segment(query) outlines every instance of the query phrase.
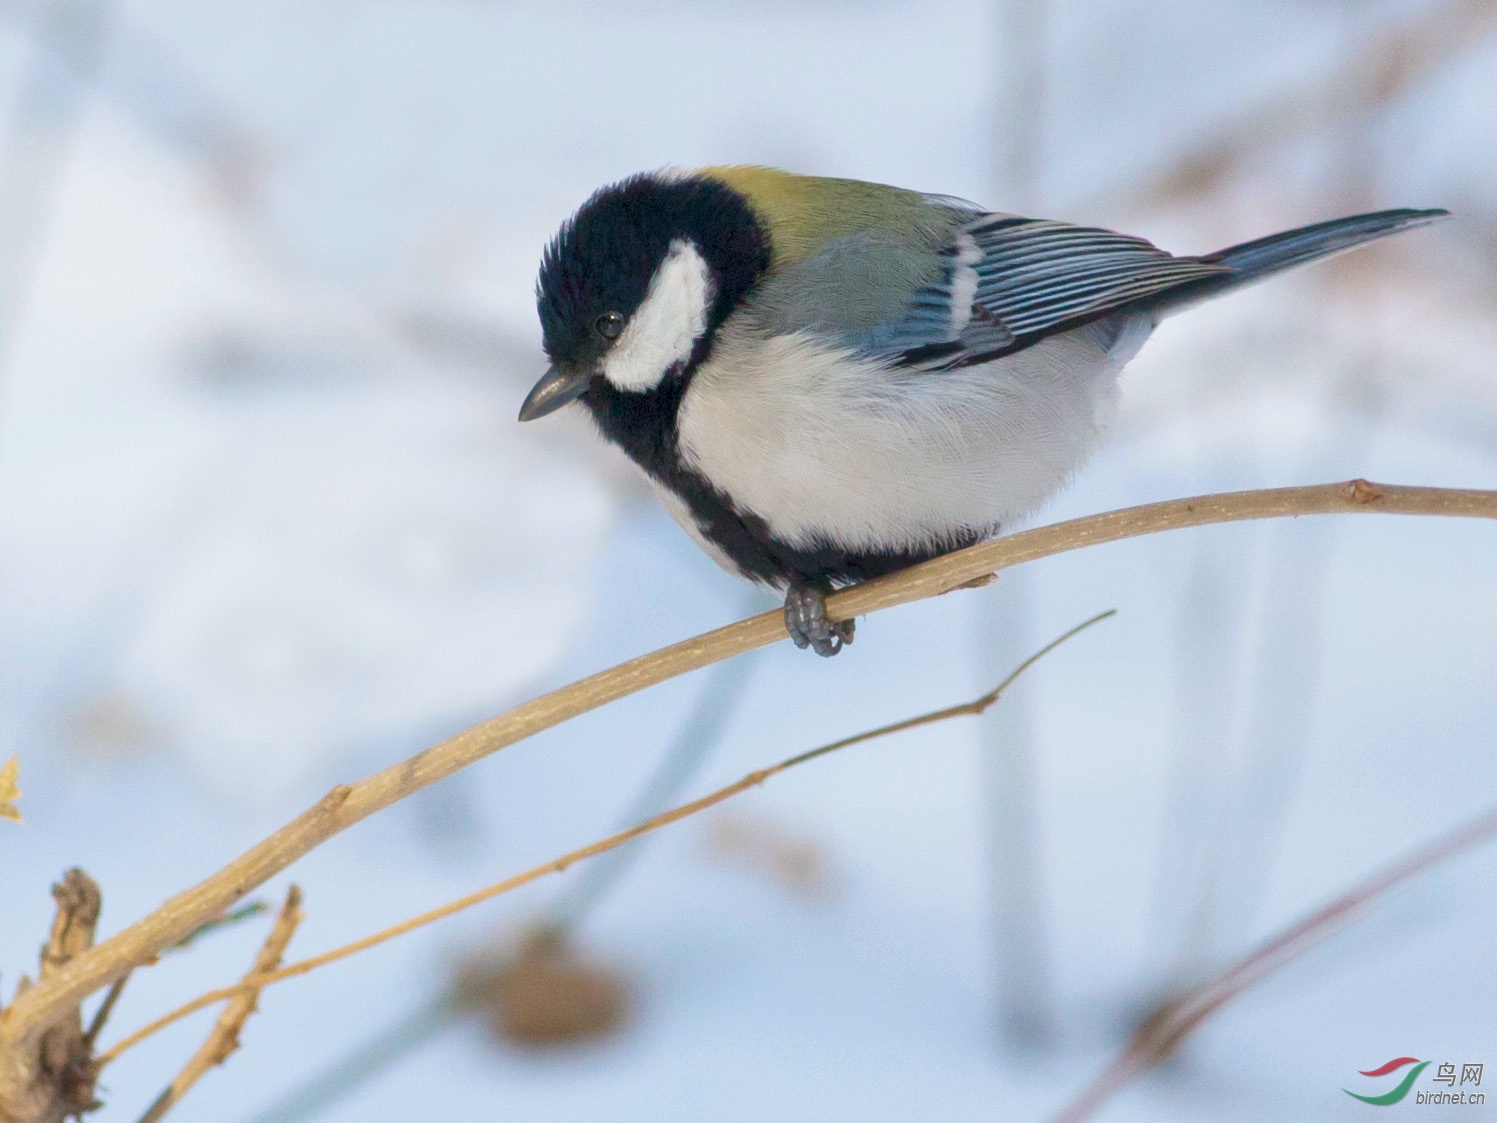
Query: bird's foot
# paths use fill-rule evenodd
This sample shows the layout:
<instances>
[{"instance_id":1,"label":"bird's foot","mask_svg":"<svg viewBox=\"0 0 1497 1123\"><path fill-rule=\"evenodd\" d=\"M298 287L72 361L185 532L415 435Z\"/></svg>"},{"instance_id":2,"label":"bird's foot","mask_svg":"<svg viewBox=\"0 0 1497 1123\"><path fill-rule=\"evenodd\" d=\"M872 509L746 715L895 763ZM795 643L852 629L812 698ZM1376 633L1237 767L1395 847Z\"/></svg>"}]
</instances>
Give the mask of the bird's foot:
<instances>
[{"instance_id":1,"label":"bird's foot","mask_svg":"<svg viewBox=\"0 0 1497 1123\"><path fill-rule=\"evenodd\" d=\"M816 589L792 585L787 591L784 609L784 618L787 631L798 648L811 647L818 655L829 657L838 653L842 647L853 642L855 625L852 619L836 623L827 618L824 594Z\"/></svg>"}]
</instances>

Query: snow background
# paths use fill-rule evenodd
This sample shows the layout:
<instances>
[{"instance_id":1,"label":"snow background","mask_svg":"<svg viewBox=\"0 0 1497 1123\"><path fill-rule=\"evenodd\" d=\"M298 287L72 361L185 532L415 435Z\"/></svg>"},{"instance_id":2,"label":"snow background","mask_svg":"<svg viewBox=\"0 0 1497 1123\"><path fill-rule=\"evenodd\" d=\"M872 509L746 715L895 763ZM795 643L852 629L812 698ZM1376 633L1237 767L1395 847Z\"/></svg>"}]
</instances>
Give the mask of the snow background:
<instances>
[{"instance_id":1,"label":"snow background","mask_svg":"<svg viewBox=\"0 0 1497 1123\"><path fill-rule=\"evenodd\" d=\"M1000 6L977 3L534 4L37 0L0 7L0 759L20 753L25 827L0 824L0 961L8 994L47 931L50 881L79 864L104 887L106 933L221 865L323 793L541 690L743 615L745 592L700 555L575 418L519 427L513 411L541 367L531 293L540 246L594 187L645 167L750 161L889 182L1003 204ZM579 946L632 980L634 1011L623 1034L588 1048L536 1055L455 1027L327 1112L323 1119L1044 1119L1101 1066L1179 965L1219 964L1395 856L1489 806L1497 789L1497 596L1490 525L1374 517L1194 530L1049 560L996 585L871 617L848 653L827 663L781 645L765 653L694 794L820 742L976 695L1027 651L1107 606L1120 614L1045 660L1011 702L1032 726L1046 1040L1001 1033L979 723L954 723L857 748L776 779L728 809L818 845L836 892L819 901L713 857L709 821L670 828L580 930ZM1205 134L1439 6L1410 2L1055 3L1050 4L1042 175L1025 189L1053 216L1115 225L1185 253L1364 207L1446 204L1459 214L1442 228L1256 289L1167 324L1131 368L1117 439L1038 517L1045 521L1194 492L1350 478L1497 488L1494 292L1497 36L1478 37L1376 111L1275 143L1204 195L1124 201ZM1497 848L1446 865L1234 1004L1101 1116L1120 1120L1356 1118L1355 1071L1398 1055L1497 1063ZM337 945L608 831L689 710L701 674L661 686L515 747L334 839L264 890L274 900L293 877L308 894L296 957ZM239 1053L176 1109L181 1120L243 1119L440 991L455 958L482 941L509 941L554 898L557 879L265 993ZM264 928L255 922L164 960L128 987L106 1040L243 971ZM206 1031L202 1015L151 1040L105 1072L103 1120L135 1119ZM1005 595L1027 604L1028 625L992 635Z\"/></svg>"}]
</instances>

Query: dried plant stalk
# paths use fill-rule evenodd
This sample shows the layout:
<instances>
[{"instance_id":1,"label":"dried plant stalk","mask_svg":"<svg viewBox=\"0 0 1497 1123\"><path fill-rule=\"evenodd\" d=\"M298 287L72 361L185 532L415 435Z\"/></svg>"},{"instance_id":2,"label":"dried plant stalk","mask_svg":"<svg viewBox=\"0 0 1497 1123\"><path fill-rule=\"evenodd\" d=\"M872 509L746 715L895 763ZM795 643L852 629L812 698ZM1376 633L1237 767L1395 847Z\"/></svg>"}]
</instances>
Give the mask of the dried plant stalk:
<instances>
[{"instance_id":1,"label":"dried plant stalk","mask_svg":"<svg viewBox=\"0 0 1497 1123\"><path fill-rule=\"evenodd\" d=\"M255 1012L258 998L266 977L279 966L285 950L303 916L300 910L301 892L298 886L292 885L273 925L242 982L240 991L228 1002L207 1038L172 1082L151 1105L142 1117L139 1123L157 1123L211 1067L224 1063L239 1046L239 1034L251 1014Z\"/></svg>"},{"instance_id":2,"label":"dried plant stalk","mask_svg":"<svg viewBox=\"0 0 1497 1123\"><path fill-rule=\"evenodd\" d=\"M78 1006L53 1008L38 1030L35 1047L25 1051L0 1051L0 1120L18 1119L30 1123L60 1123L67 1115L79 1115L95 1107L94 1087L98 1069L92 1058L92 1034L85 1034ZM91 947L103 900L97 884L80 869L73 868L51 889L57 907L49 937L40 954L41 984ZM23 975L14 1003L0 1013L0 1026L7 1021L18 1004L36 988Z\"/></svg>"},{"instance_id":3,"label":"dried plant stalk","mask_svg":"<svg viewBox=\"0 0 1497 1123\"><path fill-rule=\"evenodd\" d=\"M897 733L963 716L978 716L990 708L1019 676L1063 642L1116 613L1110 608L1067 631L1023 661L993 689L971 701L905 719L826 744L751 773L736 782L583 847L352 942L286 966L254 980L210 991L180 1006L123 1038L97 1059L99 1070L135 1045L177 1021L215 1003L243 995L252 985L257 991L267 985L301 975L373 947L552 874L559 874L578 862L610 852L646 834L689 817L763 783L775 775L841 749Z\"/></svg>"},{"instance_id":4,"label":"dried plant stalk","mask_svg":"<svg viewBox=\"0 0 1497 1123\"><path fill-rule=\"evenodd\" d=\"M1497 837L1497 809L1493 809L1387 866L1261 944L1242 959L1163 1004L1140 1025L1123 1051L1055 1117L1054 1123L1085 1123L1117 1092L1148 1069L1168 1059L1188 1035L1229 1001L1326 939L1377 900L1401 884L1432 867Z\"/></svg>"},{"instance_id":5,"label":"dried plant stalk","mask_svg":"<svg viewBox=\"0 0 1497 1123\"><path fill-rule=\"evenodd\" d=\"M781 613L771 611L620 664L510 710L354 784L337 786L315 805L201 883L173 897L149 915L61 967L17 999L0 1019L0 1069L35 1048L41 1032L55 1019L216 915L319 844L369 815L515 742L644 688L786 637ZM1357 480L1346 483L1231 493L1150 504L1064 522L980 544L843 591L827 599L829 616L842 620L944 593L1014 565L1079 548L1179 528L1263 518L1346 512L1497 518L1497 492L1379 485Z\"/></svg>"}]
</instances>

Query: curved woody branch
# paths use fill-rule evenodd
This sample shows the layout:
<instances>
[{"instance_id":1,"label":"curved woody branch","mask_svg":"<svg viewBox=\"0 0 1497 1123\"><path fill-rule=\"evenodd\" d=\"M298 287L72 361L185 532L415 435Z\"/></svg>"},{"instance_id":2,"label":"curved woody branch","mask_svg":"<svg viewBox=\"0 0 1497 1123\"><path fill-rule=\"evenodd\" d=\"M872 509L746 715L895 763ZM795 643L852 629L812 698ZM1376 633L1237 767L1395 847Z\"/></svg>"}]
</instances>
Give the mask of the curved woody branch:
<instances>
[{"instance_id":1,"label":"curved woody branch","mask_svg":"<svg viewBox=\"0 0 1497 1123\"><path fill-rule=\"evenodd\" d=\"M337 786L308 810L205 880L170 899L152 913L58 968L16 999L0 1016L0 1068L36 1050L39 1035L62 1014L220 913L322 842L366 817L499 750L571 718L661 682L786 637L781 614L770 611L620 664L516 707L353 784ZM1276 517L1355 512L1497 519L1497 492L1379 485L1358 479L1345 483L1230 493L1161 502L1076 519L985 542L828 597L828 615L842 620L945 593L1021 563L1081 548L1178 528Z\"/></svg>"}]
</instances>

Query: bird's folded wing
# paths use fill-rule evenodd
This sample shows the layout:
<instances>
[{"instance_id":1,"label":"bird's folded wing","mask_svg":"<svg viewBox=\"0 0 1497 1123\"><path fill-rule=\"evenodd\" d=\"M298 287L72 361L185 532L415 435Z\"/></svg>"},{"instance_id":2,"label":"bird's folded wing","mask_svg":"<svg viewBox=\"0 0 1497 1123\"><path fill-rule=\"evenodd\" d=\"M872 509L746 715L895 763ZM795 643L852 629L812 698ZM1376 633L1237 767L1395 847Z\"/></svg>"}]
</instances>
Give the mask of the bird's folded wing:
<instances>
[{"instance_id":1,"label":"bird's folded wing","mask_svg":"<svg viewBox=\"0 0 1497 1123\"><path fill-rule=\"evenodd\" d=\"M962 226L940 252L945 261L942 278L916 290L903 316L862 336L859 351L903 366L944 369L974 364L1026 347L1051 334L1124 307L1147 304L1150 297L1232 272L1227 266L1194 258L1176 258L1142 239L1100 229L990 214Z\"/></svg>"}]
</instances>

